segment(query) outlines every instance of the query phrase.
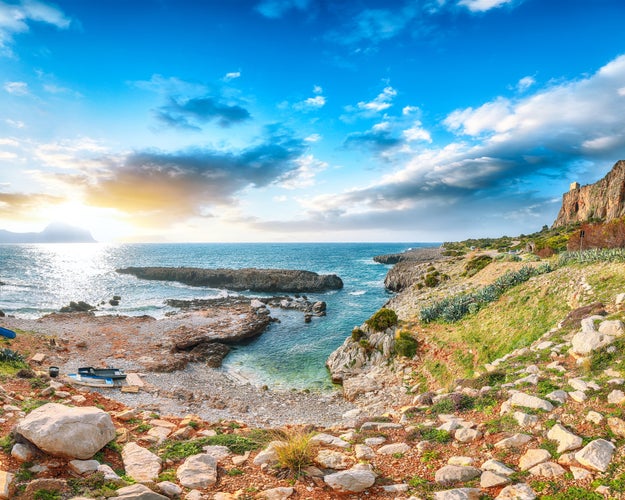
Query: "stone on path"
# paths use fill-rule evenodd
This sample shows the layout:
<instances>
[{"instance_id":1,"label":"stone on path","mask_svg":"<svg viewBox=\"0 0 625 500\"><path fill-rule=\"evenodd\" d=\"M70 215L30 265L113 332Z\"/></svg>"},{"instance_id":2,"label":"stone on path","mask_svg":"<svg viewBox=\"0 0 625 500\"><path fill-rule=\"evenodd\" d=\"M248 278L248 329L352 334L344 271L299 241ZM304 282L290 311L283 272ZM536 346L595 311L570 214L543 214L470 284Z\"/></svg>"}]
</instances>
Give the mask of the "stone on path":
<instances>
[{"instance_id":1,"label":"stone on path","mask_svg":"<svg viewBox=\"0 0 625 500\"><path fill-rule=\"evenodd\" d=\"M494 472L498 474L509 475L514 474L515 470L507 466L501 462L493 459L490 459L482 464L481 469L484 471L490 471Z\"/></svg>"},{"instance_id":2,"label":"stone on path","mask_svg":"<svg viewBox=\"0 0 625 500\"><path fill-rule=\"evenodd\" d=\"M510 485L504 488L496 498L495 496L495 500L534 500L537 498L535 493L529 485L525 483L517 483L519 484Z\"/></svg>"},{"instance_id":3,"label":"stone on path","mask_svg":"<svg viewBox=\"0 0 625 500\"><path fill-rule=\"evenodd\" d=\"M198 454L186 458L182 465L177 469L176 476L181 485L187 488L206 488L216 483L217 479L217 462L215 458L208 454Z\"/></svg>"},{"instance_id":4,"label":"stone on path","mask_svg":"<svg viewBox=\"0 0 625 500\"><path fill-rule=\"evenodd\" d=\"M98 408L92 407L68 407L64 405L55 403L48 403L34 410L18 423L14 432L22 436L42 450L51 455L69 458L88 459L101 449L116 436L115 427L109 414Z\"/></svg>"},{"instance_id":5,"label":"stone on path","mask_svg":"<svg viewBox=\"0 0 625 500\"><path fill-rule=\"evenodd\" d=\"M122 454L122 460L126 474L138 482L151 481L157 478L161 471L162 460L158 456L133 442L130 442L123 447Z\"/></svg>"},{"instance_id":6,"label":"stone on path","mask_svg":"<svg viewBox=\"0 0 625 500\"><path fill-rule=\"evenodd\" d=\"M256 495L255 498L265 500L285 500L292 496L295 491L293 487L279 487L270 489L261 492Z\"/></svg>"},{"instance_id":7,"label":"stone on path","mask_svg":"<svg viewBox=\"0 0 625 500\"><path fill-rule=\"evenodd\" d=\"M377 451L377 453L387 455L392 455L396 453L405 453L410 450L410 446L405 443L394 443L390 444L380 447Z\"/></svg>"},{"instance_id":8,"label":"stone on path","mask_svg":"<svg viewBox=\"0 0 625 500\"><path fill-rule=\"evenodd\" d=\"M575 454L575 458L581 465L598 471L605 472L611 460L615 450L615 446L610 442L603 439L598 439L591 442Z\"/></svg>"},{"instance_id":9,"label":"stone on path","mask_svg":"<svg viewBox=\"0 0 625 500\"><path fill-rule=\"evenodd\" d=\"M359 493L370 487L374 484L377 475L372 471L370 466L362 464L358 464L351 469L324 476L324 482L334 490L338 492L349 493Z\"/></svg>"},{"instance_id":10,"label":"stone on path","mask_svg":"<svg viewBox=\"0 0 625 500\"><path fill-rule=\"evenodd\" d=\"M556 424L548 431L547 438L558 442L557 453L562 453L571 450L577 449L581 447L583 442L582 438L574 434L570 431L560 424Z\"/></svg>"}]
</instances>

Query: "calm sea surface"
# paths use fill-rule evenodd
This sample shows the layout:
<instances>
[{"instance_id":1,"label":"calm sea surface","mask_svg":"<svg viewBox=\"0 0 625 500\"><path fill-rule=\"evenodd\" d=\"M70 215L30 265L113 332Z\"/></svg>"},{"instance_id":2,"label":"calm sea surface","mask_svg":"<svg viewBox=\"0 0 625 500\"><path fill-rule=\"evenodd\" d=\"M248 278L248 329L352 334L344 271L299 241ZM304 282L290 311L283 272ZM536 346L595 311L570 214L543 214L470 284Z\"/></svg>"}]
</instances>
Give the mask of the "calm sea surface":
<instances>
[{"instance_id":1,"label":"calm sea surface","mask_svg":"<svg viewBox=\"0 0 625 500\"><path fill-rule=\"evenodd\" d=\"M115 273L116 268L131 266L230 268L258 267L264 268L304 269L323 274L338 274L345 284L343 290L308 295L309 299L326 301L328 306L327 316L305 324L302 313L273 310L271 314L282 322L273 324L258 338L233 350L225 360L224 369L250 380L255 384L266 384L275 388L324 388L331 385L324 364L327 356L342 343L355 325L359 325L386 302L392 296L384 290L383 281L389 267L376 263L371 259L376 255L400 252L410 248L434 245L416 243L238 244L126 244L122 245L90 244L0 245L0 310L19 317L36 318L59 309L71 301L83 300L94 305L102 303L97 314L150 315L159 319L172 309L164 304L165 299L209 298L229 295L225 290L189 286L173 282L143 281L132 276ZM109 306L107 301L115 295L123 297L118 307Z\"/></svg>"}]
</instances>

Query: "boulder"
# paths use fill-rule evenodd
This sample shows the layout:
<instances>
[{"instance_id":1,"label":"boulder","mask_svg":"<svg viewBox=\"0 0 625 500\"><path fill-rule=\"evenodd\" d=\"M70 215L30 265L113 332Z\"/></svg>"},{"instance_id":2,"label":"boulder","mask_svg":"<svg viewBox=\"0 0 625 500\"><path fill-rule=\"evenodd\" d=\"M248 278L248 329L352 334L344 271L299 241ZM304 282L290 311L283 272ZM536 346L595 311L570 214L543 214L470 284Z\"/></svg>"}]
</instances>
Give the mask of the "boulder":
<instances>
[{"instance_id":1,"label":"boulder","mask_svg":"<svg viewBox=\"0 0 625 500\"><path fill-rule=\"evenodd\" d=\"M203 489L216 483L217 479L217 462L214 457L208 454L198 454L186 458L183 464L178 469L175 475L182 486L188 488L198 488Z\"/></svg>"},{"instance_id":2,"label":"boulder","mask_svg":"<svg viewBox=\"0 0 625 500\"><path fill-rule=\"evenodd\" d=\"M536 494L528 484L524 483L517 483L519 484L510 485L504 488L496 498L495 496L495 500L533 500L537 498Z\"/></svg>"},{"instance_id":3,"label":"boulder","mask_svg":"<svg viewBox=\"0 0 625 500\"><path fill-rule=\"evenodd\" d=\"M545 462L551 459L551 455L548 450L540 449L528 449L525 454L520 457L519 462L519 467L521 471L525 471L530 469L541 463Z\"/></svg>"},{"instance_id":4,"label":"boulder","mask_svg":"<svg viewBox=\"0 0 625 500\"><path fill-rule=\"evenodd\" d=\"M513 394L511 398L508 401L512 407L524 407L534 409L538 409L543 410L549 412L553 410L553 405L549 402L543 399L539 398L535 396L529 395L522 392L518 392Z\"/></svg>"},{"instance_id":5,"label":"boulder","mask_svg":"<svg viewBox=\"0 0 625 500\"><path fill-rule=\"evenodd\" d=\"M16 425L15 433L23 437L45 452L55 456L70 458L86 459L90 458L116 436L115 427L109 414L95 407L69 407L54 403L49 403L34 410Z\"/></svg>"}]
</instances>

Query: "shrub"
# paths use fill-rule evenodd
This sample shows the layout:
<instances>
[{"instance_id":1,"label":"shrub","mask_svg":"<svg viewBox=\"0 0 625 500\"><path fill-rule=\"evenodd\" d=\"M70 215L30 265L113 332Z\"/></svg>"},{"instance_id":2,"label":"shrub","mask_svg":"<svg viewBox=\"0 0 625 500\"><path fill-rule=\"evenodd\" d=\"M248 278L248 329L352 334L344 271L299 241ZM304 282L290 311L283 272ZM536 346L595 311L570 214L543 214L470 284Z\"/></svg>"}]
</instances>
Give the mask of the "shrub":
<instances>
[{"instance_id":1,"label":"shrub","mask_svg":"<svg viewBox=\"0 0 625 500\"><path fill-rule=\"evenodd\" d=\"M357 342L361 340L361 339L364 335L364 332L359 328L357 327L353 329L351 333L351 337L354 342Z\"/></svg>"},{"instance_id":2,"label":"shrub","mask_svg":"<svg viewBox=\"0 0 625 500\"><path fill-rule=\"evenodd\" d=\"M435 288L440 282L437 271L436 273L429 273L425 275L424 282L425 286L432 288Z\"/></svg>"},{"instance_id":3,"label":"shrub","mask_svg":"<svg viewBox=\"0 0 625 500\"><path fill-rule=\"evenodd\" d=\"M418 345L417 341L410 333L401 331L395 341L395 354L401 356L412 358L414 357L417 351Z\"/></svg>"},{"instance_id":4,"label":"shrub","mask_svg":"<svg viewBox=\"0 0 625 500\"><path fill-rule=\"evenodd\" d=\"M398 321L397 314L392 309L383 308L378 311L370 318L366 322L367 325L375 331L383 331L387 329L396 325Z\"/></svg>"},{"instance_id":5,"label":"shrub","mask_svg":"<svg viewBox=\"0 0 625 500\"><path fill-rule=\"evenodd\" d=\"M0 362L10 364L16 367L22 367L26 366L24 358L21 354L8 348L0 349Z\"/></svg>"},{"instance_id":6,"label":"shrub","mask_svg":"<svg viewBox=\"0 0 625 500\"><path fill-rule=\"evenodd\" d=\"M471 259L466 263L465 268L463 275L468 276L472 276L484 268L494 260L488 255L480 255Z\"/></svg>"}]
</instances>

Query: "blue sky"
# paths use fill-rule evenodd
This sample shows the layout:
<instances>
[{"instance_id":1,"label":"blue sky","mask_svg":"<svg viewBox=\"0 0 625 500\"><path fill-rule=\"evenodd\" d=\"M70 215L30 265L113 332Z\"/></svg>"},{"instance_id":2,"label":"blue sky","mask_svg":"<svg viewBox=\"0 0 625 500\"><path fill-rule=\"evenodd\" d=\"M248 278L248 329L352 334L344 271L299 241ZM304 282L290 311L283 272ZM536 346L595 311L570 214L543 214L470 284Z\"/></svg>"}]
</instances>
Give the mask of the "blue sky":
<instances>
[{"instance_id":1,"label":"blue sky","mask_svg":"<svg viewBox=\"0 0 625 500\"><path fill-rule=\"evenodd\" d=\"M625 3L620 0L418 0L407 1L233 0L149 0L67 1L0 0L0 228L16 231L41 230L49 221L60 220L90 229L99 241L441 241L534 232L555 219L562 195L574 179L585 185L600 179L625 153L625 41L622 36Z\"/></svg>"}]
</instances>

